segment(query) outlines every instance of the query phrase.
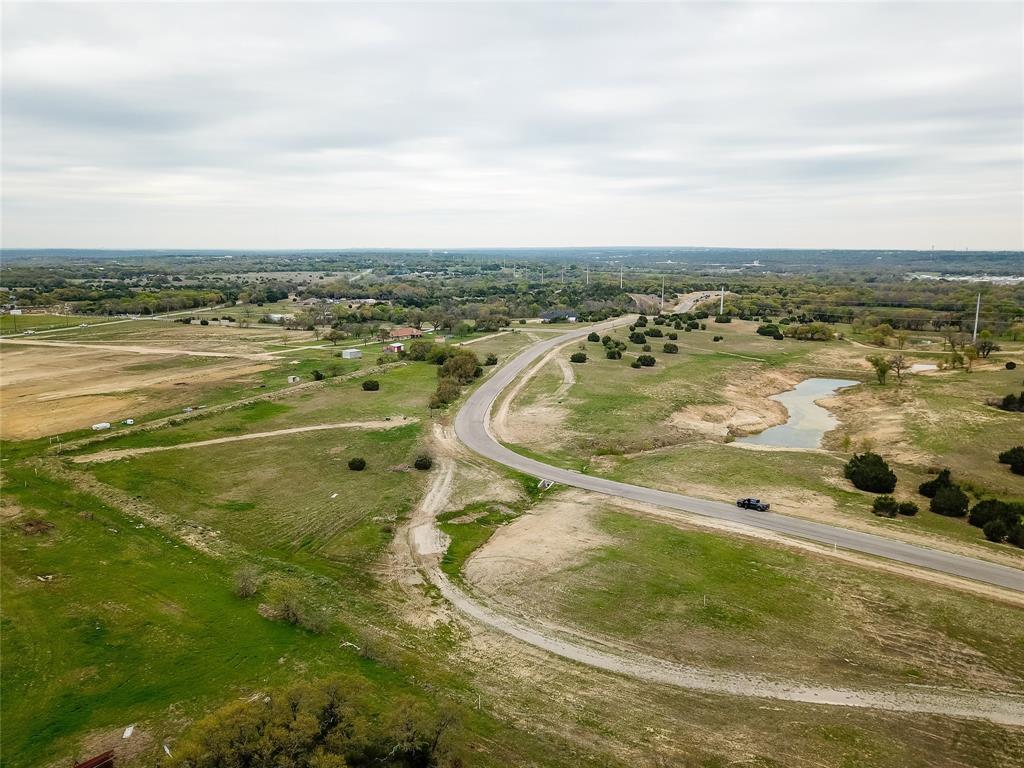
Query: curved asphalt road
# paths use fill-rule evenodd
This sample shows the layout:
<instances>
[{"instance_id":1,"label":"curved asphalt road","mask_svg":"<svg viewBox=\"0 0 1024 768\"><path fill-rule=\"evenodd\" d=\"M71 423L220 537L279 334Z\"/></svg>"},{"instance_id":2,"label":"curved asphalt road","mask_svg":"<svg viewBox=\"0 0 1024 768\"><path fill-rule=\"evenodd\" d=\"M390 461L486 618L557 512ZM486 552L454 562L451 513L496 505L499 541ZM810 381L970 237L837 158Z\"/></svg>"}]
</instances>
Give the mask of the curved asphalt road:
<instances>
[{"instance_id":1,"label":"curved asphalt road","mask_svg":"<svg viewBox=\"0 0 1024 768\"><path fill-rule=\"evenodd\" d=\"M529 365L554 348L588 334L596 327L583 327L534 344L499 369L471 394L456 416L455 431L459 439L474 452L514 469L547 480L600 493L735 522L785 535L880 557L1017 591L1024 592L1024 570L889 539L884 537L779 514L754 512L723 503L622 483L552 466L516 453L500 444L489 431L489 417L492 405L501 392ZM596 326L597 330L612 327L619 320Z\"/></svg>"}]
</instances>

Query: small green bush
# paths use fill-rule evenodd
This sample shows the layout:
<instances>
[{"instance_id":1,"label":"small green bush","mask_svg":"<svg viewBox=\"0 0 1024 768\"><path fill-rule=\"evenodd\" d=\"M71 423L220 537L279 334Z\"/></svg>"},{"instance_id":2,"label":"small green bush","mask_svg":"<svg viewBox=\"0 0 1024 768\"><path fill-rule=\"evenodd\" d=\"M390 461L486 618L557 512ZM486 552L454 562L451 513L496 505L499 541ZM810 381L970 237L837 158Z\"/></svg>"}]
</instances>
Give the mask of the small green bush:
<instances>
[{"instance_id":1,"label":"small green bush","mask_svg":"<svg viewBox=\"0 0 1024 768\"><path fill-rule=\"evenodd\" d=\"M571 362L576 363L584 363L587 361L587 357L586 353L582 352L574 352L569 358Z\"/></svg>"},{"instance_id":2,"label":"small green bush","mask_svg":"<svg viewBox=\"0 0 1024 768\"><path fill-rule=\"evenodd\" d=\"M610 348L606 350L606 358L612 360L617 360L622 358L622 352L615 348Z\"/></svg>"},{"instance_id":3,"label":"small green bush","mask_svg":"<svg viewBox=\"0 0 1024 768\"><path fill-rule=\"evenodd\" d=\"M367 465L365 459L358 457L352 457L348 462L348 466L350 470L355 471L363 471Z\"/></svg>"},{"instance_id":4,"label":"small green bush","mask_svg":"<svg viewBox=\"0 0 1024 768\"><path fill-rule=\"evenodd\" d=\"M362 382L362 389L365 391L378 391L380 388L380 384L378 380L369 379Z\"/></svg>"},{"instance_id":5,"label":"small green bush","mask_svg":"<svg viewBox=\"0 0 1024 768\"><path fill-rule=\"evenodd\" d=\"M909 501L900 502L897 509L897 514L904 516L914 516L918 514L919 508L917 504Z\"/></svg>"},{"instance_id":6,"label":"small green bush","mask_svg":"<svg viewBox=\"0 0 1024 768\"><path fill-rule=\"evenodd\" d=\"M601 338L596 332L592 332L588 334L587 339L590 342L600 342Z\"/></svg>"},{"instance_id":7,"label":"small green bush","mask_svg":"<svg viewBox=\"0 0 1024 768\"><path fill-rule=\"evenodd\" d=\"M931 511L942 516L953 517L963 517L967 512L969 500L965 493L957 485L947 485L938 489L930 503Z\"/></svg>"},{"instance_id":8,"label":"small green bush","mask_svg":"<svg viewBox=\"0 0 1024 768\"><path fill-rule=\"evenodd\" d=\"M640 366L649 367L653 367L656 363L656 359L651 355L647 354L643 354L638 356L637 361Z\"/></svg>"},{"instance_id":9,"label":"small green bush","mask_svg":"<svg viewBox=\"0 0 1024 768\"><path fill-rule=\"evenodd\" d=\"M883 495L874 499L872 507L872 511L875 515L893 518L898 514L899 504L895 498L890 495Z\"/></svg>"},{"instance_id":10,"label":"small green bush","mask_svg":"<svg viewBox=\"0 0 1024 768\"><path fill-rule=\"evenodd\" d=\"M431 469L433 464L432 459L429 455L421 454L414 460L414 467L418 470L426 471Z\"/></svg>"},{"instance_id":11,"label":"small green bush","mask_svg":"<svg viewBox=\"0 0 1024 768\"><path fill-rule=\"evenodd\" d=\"M679 349L678 345L670 342L666 342L663 346L663 352L671 354L677 354Z\"/></svg>"},{"instance_id":12,"label":"small green bush","mask_svg":"<svg viewBox=\"0 0 1024 768\"><path fill-rule=\"evenodd\" d=\"M497 364L498 359L497 354L491 353L487 355L484 365L489 366L493 366Z\"/></svg>"}]
</instances>

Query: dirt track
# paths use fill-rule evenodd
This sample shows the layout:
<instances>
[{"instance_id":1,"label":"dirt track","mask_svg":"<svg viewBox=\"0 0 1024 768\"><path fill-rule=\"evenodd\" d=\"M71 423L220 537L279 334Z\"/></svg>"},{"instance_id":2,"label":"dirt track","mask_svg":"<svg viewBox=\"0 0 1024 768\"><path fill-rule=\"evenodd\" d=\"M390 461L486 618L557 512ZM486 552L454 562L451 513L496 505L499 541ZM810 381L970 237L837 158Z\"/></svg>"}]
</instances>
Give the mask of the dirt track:
<instances>
[{"instance_id":1,"label":"dirt track","mask_svg":"<svg viewBox=\"0 0 1024 768\"><path fill-rule=\"evenodd\" d=\"M272 361L276 359L269 353L257 353L253 354L195 350L175 348L85 343L3 338L1 343L17 345L88 349L124 353L164 355L178 355L223 358L234 358L258 361Z\"/></svg>"},{"instance_id":2,"label":"dirt track","mask_svg":"<svg viewBox=\"0 0 1024 768\"><path fill-rule=\"evenodd\" d=\"M1006 725L1024 726L1024 697L1012 695L993 695L949 689L930 688L926 691L905 686L889 691L860 690L812 685L757 675L741 674L670 663L644 654L633 654L628 657L600 650L583 643L571 630L530 627L486 607L450 581L440 569L440 560L446 547L445 535L436 528L435 517L445 506L450 492L459 449L450 428L436 426L433 438L439 459L426 494L414 511L406 530L406 540L414 560L449 603L462 613L491 629L556 655L593 667L642 680L716 694L735 695L834 706L845 706L897 712L926 713L990 721Z\"/></svg>"},{"instance_id":3,"label":"dirt track","mask_svg":"<svg viewBox=\"0 0 1024 768\"><path fill-rule=\"evenodd\" d=\"M418 420L404 417L396 420L347 422L288 428L272 431L245 434L165 446L144 447L131 449L116 449L72 457L73 463L101 463L151 453L175 450L182 450L256 439L269 438L292 434L337 429L390 429L414 423Z\"/></svg>"}]
</instances>

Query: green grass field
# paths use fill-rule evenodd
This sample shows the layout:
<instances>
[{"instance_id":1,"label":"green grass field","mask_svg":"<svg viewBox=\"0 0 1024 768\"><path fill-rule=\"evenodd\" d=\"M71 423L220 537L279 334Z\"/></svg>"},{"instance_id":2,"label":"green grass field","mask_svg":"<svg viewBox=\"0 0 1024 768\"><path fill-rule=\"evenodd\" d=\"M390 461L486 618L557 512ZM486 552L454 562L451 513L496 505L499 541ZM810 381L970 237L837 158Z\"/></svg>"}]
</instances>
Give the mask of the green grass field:
<instances>
[{"instance_id":1,"label":"green grass field","mask_svg":"<svg viewBox=\"0 0 1024 768\"><path fill-rule=\"evenodd\" d=\"M733 670L879 686L897 682L1019 689L1024 681L1024 611L953 591L938 590L928 585L715 534L682 530L606 509L596 518L599 529L615 540L550 575L522 580L513 598L531 614L619 639L661 658Z\"/></svg>"},{"instance_id":2,"label":"green grass field","mask_svg":"<svg viewBox=\"0 0 1024 768\"><path fill-rule=\"evenodd\" d=\"M106 321L110 318L96 316L74 315L26 314L18 316L6 314L0 316L0 333L5 335L19 333L29 329L37 331L55 328L75 327L83 323L90 325Z\"/></svg>"}]
</instances>

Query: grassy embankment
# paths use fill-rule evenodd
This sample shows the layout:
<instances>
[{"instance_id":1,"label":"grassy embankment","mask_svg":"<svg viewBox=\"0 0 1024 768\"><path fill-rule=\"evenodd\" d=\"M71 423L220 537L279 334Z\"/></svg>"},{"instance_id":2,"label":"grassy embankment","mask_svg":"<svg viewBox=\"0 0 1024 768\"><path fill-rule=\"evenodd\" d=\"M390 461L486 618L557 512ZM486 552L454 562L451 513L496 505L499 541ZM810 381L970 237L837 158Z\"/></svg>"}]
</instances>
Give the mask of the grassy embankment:
<instances>
[{"instance_id":1,"label":"grassy embankment","mask_svg":"<svg viewBox=\"0 0 1024 768\"><path fill-rule=\"evenodd\" d=\"M1024 443L1024 425L1016 414L999 411L985 404L986 399L1020 388L1020 374L994 362L977 366L974 371L911 376L899 388L893 380L883 388L857 367L871 351L840 341L824 343L770 340L753 335L753 323L709 324L707 331L679 334L680 354L658 353L662 340L652 339L657 366L651 369L631 369L627 360L605 361L600 345L587 342L588 363L572 367L577 381L557 402L561 423L537 432L533 439L515 447L524 454L620 480L727 499L752 494L778 500L795 508L817 506L882 528L895 526L926 534L937 534L988 548L995 548L963 520L944 518L927 512L927 500L916 494L916 487L937 467L950 466L957 478L980 493L1024 500L1024 482L995 460L999 450ZM743 382L755 382L778 373L794 380L808 376L860 378L866 383L839 395L840 427L825 438L830 452L748 450L728 445L726 439L693 434L671 426L671 416L688 408L726 404L725 389ZM888 520L870 516L871 495L855 490L842 476L842 467L851 452L871 448L889 458L899 478L897 496L917 502L924 509L917 517ZM530 383L514 404L520 410L551 401L562 381L561 369L550 363ZM883 419L893 427L886 433L877 428ZM908 353L912 360L928 361L928 356ZM723 342L712 342L712 334L725 336ZM628 353L640 349L629 343Z\"/></svg>"}]
</instances>

